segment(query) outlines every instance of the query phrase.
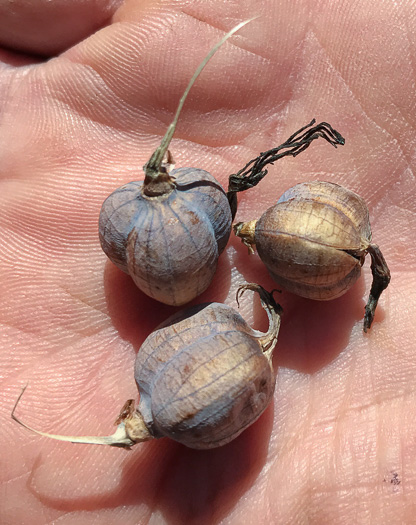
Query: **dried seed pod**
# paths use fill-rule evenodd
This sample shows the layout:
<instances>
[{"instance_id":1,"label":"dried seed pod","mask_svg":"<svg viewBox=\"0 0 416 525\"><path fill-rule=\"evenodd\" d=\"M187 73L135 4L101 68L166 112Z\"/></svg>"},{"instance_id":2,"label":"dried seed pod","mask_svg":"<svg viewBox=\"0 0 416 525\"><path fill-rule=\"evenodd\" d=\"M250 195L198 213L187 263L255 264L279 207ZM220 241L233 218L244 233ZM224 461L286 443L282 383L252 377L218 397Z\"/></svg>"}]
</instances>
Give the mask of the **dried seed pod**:
<instances>
[{"instance_id":1,"label":"dried seed pod","mask_svg":"<svg viewBox=\"0 0 416 525\"><path fill-rule=\"evenodd\" d=\"M164 194L157 196L147 196L146 185L141 182L132 182L121 187L108 197L104 203L101 211L99 229L102 248L109 258L121 269L130 275L135 283L144 293L163 303L177 306L187 303L200 294L208 287L215 273L219 256L225 248L231 229L231 213L225 192L210 174L202 169L182 168L173 171L171 177L175 179L175 184Z\"/></svg>"},{"instance_id":2,"label":"dried seed pod","mask_svg":"<svg viewBox=\"0 0 416 525\"><path fill-rule=\"evenodd\" d=\"M255 245L259 255L274 280L285 289L300 296L318 300L331 300L344 294L358 280L365 257L369 252L372 262L373 282L367 304L365 308L364 331L366 332L371 326L379 297L390 281L390 273L385 260L377 245L372 243L368 209L363 199L348 189L333 183L316 181L298 184L285 192L276 205L270 208L257 220L234 224L234 231L250 249Z\"/></svg>"},{"instance_id":3,"label":"dried seed pod","mask_svg":"<svg viewBox=\"0 0 416 525\"><path fill-rule=\"evenodd\" d=\"M144 167L145 177L144 182L132 182L122 186L110 195L102 205L99 222L99 235L102 248L111 261L131 276L137 286L146 294L161 302L171 305L182 305L192 300L208 287L215 273L218 259L227 244L237 204L236 193L255 186L267 173L255 159L241 171L231 176L227 195L218 182L205 170L194 168L184 168L171 171L172 158L168 150L183 104L194 82L210 58L226 39L249 21L236 25L211 51L196 71L180 101L175 117L160 145ZM294 156L306 149L313 140L321 136L334 145L343 143L342 137L324 122L312 128L314 121L294 134L289 140L274 150L276 154L270 162L288 155ZM254 162L250 170L245 169Z\"/></svg>"},{"instance_id":4,"label":"dried seed pod","mask_svg":"<svg viewBox=\"0 0 416 525\"><path fill-rule=\"evenodd\" d=\"M180 101L174 119L160 145L144 167L145 177L144 182L132 182L123 186L111 194L104 202L100 213L99 226L99 235L102 248L111 261L132 277L135 283L143 292L161 302L172 305L181 305L193 299L207 288L215 273L218 258L227 243L231 230L231 214L225 191L209 173L201 169L187 168L170 171L172 160L168 150L182 107L193 84L210 58L226 40L249 21L239 24L222 38L220 42L214 47L196 70Z\"/></svg>"},{"instance_id":5,"label":"dried seed pod","mask_svg":"<svg viewBox=\"0 0 416 525\"><path fill-rule=\"evenodd\" d=\"M65 441L128 447L136 443L156 438L168 437L189 447L199 449L215 448L231 441L258 418L268 405L274 392L276 375L272 365L272 355L279 331L281 308L274 300L272 294L255 284L245 284L238 289L236 302L247 289L259 293L261 303L269 318L269 327L266 334L252 329L233 308L219 303L212 303L191 308L171 317L147 338L140 349L135 364L135 376L140 396L138 408L134 410L134 401L130 400L125 404L116 423L118 427L114 435L105 437L84 437L60 436L37 431L22 423L14 414L19 398L11 416L23 426L44 436Z\"/></svg>"}]
</instances>

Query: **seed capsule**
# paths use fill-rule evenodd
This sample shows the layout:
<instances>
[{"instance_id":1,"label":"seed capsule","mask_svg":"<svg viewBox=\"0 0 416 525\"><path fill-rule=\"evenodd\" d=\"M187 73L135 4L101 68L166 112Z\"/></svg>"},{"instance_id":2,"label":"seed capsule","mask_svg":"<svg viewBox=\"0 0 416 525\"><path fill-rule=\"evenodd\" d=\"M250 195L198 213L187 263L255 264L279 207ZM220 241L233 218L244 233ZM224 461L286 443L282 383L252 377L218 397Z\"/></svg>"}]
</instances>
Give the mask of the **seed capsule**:
<instances>
[{"instance_id":1,"label":"seed capsule","mask_svg":"<svg viewBox=\"0 0 416 525\"><path fill-rule=\"evenodd\" d=\"M191 168L183 168L172 171L170 176L174 182L164 194L150 196L146 194L146 185L141 182L132 182L123 186L110 195L104 203L101 211L99 229L102 248L115 265L130 275L135 283L144 293L165 304L180 305L187 303L200 294L208 287L215 273L219 256L226 246L231 230L231 213L227 198L223 189L209 173L201 169Z\"/></svg>"},{"instance_id":2,"label":"seed capsule","mask_svg":"<svg viewBox=\"0 0 416 525\"><path fill-rule=\"evenodd\" d=\"M259 417L268 405L274 392L276 375L272 365L272 355L279 333L281 308L274 300L272 295L256 284L247 284L240 287L237 293L237 301L246 290L252 290L260 294L261 303L269 318L269 327L266 333L253 330L233 308L219 303L206 304L191 308L171 317L145 340L136 358L135 375L140 397L138 406L135 410L132 399L125 404L116 423L118 427L115 435L104 437L86 437L58 436L37 431L20 422L12 412L12 417L25 427L47 437L65 441L130 447L136 443L156 438L168 437L189 447L199 449L215 448L233 440Z\"/></svg>"},{"instance_id":3,"label":"seed capsule","mask_svg":"<svg viewBox=\"0 0 416 525\"><path fill-rule=\"evenodd\" d=\"M101 209L99 223L99 236L103 250L113 263L132 277L136 285L146 294L161 302L171 305L181 305L193 299L208 287L216 270L217 260L228 240L231 230L231 213L225 191L209 173L201 169L185 168L169 172L173 162L168 149L185 100L193 84L211 57L226 40L249 21L239 24L222 38L198 67L180 101L174 119L160 145L144 167L145 177L144 182L132 182L121 187L106 199Z\"/></svg>"},{"instance_id":4,"label":"seed capsule","mask_svg":"<svg viewBox=\"0 0 416 525\"><path fill-rule=\"evenodd\" d=\"M351 191L336 184L318 181L298 184L284 193L276 205L268 209L258 220L234 224L234 231L250 249L255 245L259 255L274 280L285 289L300 296L318 300L331 300L344 294L358 280L365 257L369 252L372 262L373 281L368 302L365 309L364 332L371 326L379 297L390 281L390 273L384 258L377 245L371 243L371 230L367 206L362 198Z\"/></svg>"}]
</instances>

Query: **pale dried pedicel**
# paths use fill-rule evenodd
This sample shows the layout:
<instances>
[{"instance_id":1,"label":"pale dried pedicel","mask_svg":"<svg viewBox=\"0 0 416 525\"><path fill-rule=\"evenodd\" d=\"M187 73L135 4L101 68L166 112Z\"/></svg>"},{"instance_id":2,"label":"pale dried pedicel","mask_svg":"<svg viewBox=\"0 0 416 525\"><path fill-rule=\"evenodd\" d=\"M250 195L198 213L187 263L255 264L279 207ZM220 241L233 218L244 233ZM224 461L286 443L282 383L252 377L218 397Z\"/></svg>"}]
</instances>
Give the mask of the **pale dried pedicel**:
<instances>
[{"instance_id":1,"label":"pale dried pedicel","mask_svg":"<svg viewBox=\"0 0 416 525\"><path fill-rule=\"evenodd\" d=\"M266 334L252 329L233 308L219 303L212 303L191 308L171 317L145 340L137 355L135 366L135 377L140 395L138 407L134 409L134 401L130 400L125 404L116 422L118 430L111 436L102 437L88 436L80 437L56 435L37 431L22 423L15 415L16 404L11 417L27 428L44 436L64 441L129 447L136 443L156 438L168 437L189 447L197 449L215 448L233 440L259 417L268 405L274 392L276 375L272 365L272 356L279 332L281 308L274 300L272 294L255 284L247 284L240 287L237 293L237 300L247 289L259 293L261 303L269 318L269 327Z\"/></svg>"},{"instance_id":2,"label":"pale dried pedicel","mask_svg":"<svg viewBox=\"0 0 416 525\"><path fill-rule=\"evenodd\" d=\"M250 249L255 245L259 255L274 280L285 289L303 297L319 300L331 300L344 294L358 280L365 257L369 252L372 262L373 281L368 302L365 309L364 332L371 326L379 297L390 281L390 273L385 260L376 244L371 243L371 230L367 206L362 198L348 189L333 183L316 181L298 184L285 192L276 205L268 209L258 220L234 224L234 231Z\"/></svg>"}]
</instances>

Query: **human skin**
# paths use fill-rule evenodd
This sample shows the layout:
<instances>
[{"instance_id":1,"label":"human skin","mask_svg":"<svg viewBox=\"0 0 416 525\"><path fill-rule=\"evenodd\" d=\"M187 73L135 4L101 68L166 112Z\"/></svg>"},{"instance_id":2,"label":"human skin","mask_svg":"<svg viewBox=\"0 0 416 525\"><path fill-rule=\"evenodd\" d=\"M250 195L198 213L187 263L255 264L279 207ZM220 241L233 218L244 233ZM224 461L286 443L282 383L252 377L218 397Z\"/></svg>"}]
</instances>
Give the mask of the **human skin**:
<instances>
[{"instance_id":1,"label":"human skin","mask_svg":"<svg viewBox=\"0 0 416 525\"><path fill-rule=\"evenodd\" d=\"M356 2L276 1L254 2L168 2L128 0L121 5L107 2L66 2L38 4L36 24L31 32L30 2L14 1L14 16L0 16L0 155L0 445L0 523L5 524L242 524L413 524L416 508L416 407L415 250L416 213L415 190L415 3L371 0ZM236 23L260 14L220 49L190 91L171 148L177 166L193 166L210 171L226 188L228 177L261 151L278 145L313 118L329 122L346 137L346 145L335 149L321 139L297 157L279 160L258 187L239 196L238 221L256 218L294 183L317 179L339 183L359 193L368 203L374 240L381 248L392 273L391 285L382 295L372 329L364 335L361 322L372 279L368 260L361 278L349 293L334 301L319 303L282 293L277 296L285 311L274 362L278 372L274 401L259 420L232 443L211 451L194 451L164 439L141 444L131 450L57 442L35 435L11 420L11 410L24 384L29 385L17 410L18 417L37 429L64 434L109 434L125 400L138 397L133 375L134 358L147 334L175 310L147 298L102 253L98 239L98 214L105 196L124 183L143 178L142 168L164 133L189 78L207 51ZM193 304L214 300L235 306L235 292L240 282L254 281L271 290L274 286L256 255L249 256L239 239L232 238L220 261L214 283ZM267 325L258 303L247 293L239 311L259 329ZM0 15L10 8L8 1L0 0Z\"/></svg>"}]
</instances>

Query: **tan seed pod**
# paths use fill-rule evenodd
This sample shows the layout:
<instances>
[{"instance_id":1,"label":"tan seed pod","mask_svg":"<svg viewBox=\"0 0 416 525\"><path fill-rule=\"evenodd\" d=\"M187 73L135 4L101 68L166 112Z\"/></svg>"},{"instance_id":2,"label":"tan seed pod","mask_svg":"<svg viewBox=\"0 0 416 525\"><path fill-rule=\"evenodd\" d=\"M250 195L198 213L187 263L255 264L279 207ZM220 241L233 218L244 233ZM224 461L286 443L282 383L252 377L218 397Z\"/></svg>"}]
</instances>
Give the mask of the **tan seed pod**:
<instances>
[{"instance_id":1,"label":"tan seed pod","mask_svg":"<svg viewBox=\"0 0 416 525\"><path fill-rule=\"evenodd\" d=\"M234 231L250 249L255 245L259 255L274 280L285 289L300 296L318 300L329 300L339 297L349 290L359 277L365 257L369 252L372 262L373 281L368 302L365 309L364 332L371 326L379 297L390 281L390 273L383 256L377 245L371 242L372 237L368 209L363 199L348 189L333 183L316 181L298 184L285 192L275 206L270 207L258 220L234 224Z\"/></svg>"}]
</instances>

